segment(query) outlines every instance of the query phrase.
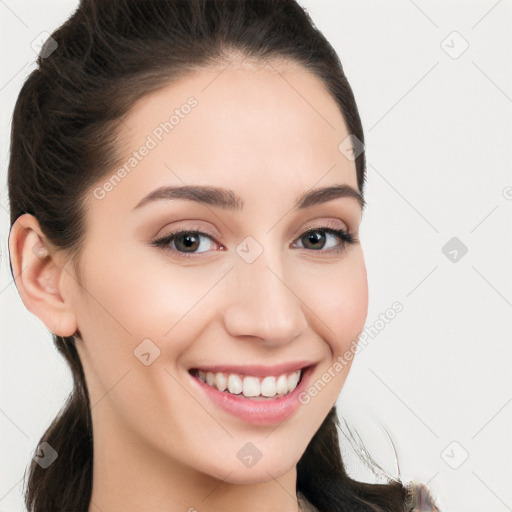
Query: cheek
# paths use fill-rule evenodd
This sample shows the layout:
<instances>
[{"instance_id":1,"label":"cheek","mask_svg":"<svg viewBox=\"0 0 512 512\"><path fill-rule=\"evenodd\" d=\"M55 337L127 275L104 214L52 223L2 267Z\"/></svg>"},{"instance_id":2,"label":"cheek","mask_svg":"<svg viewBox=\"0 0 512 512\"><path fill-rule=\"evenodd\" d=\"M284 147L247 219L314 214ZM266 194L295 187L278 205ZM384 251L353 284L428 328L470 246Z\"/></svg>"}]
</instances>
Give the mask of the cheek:
<instances>
[{"instance_id":1,"label":"cheek","mask_svg":"<svg viewBox=\"0 0 512 512\"><path fill-rule=\"evenodd\" d=\"M84 342L80 349L80 356L85 368L92 402L97 401L108 392L109 400L101 401L103 407L95 408L95 415L112 403L127 424L137 426L140 435L147 435L163 421L169 424L190 406L188 395L180 392L181 388L172 377L178 375L175 371L176 365L193 340L197 338L202 325L190 322L187 314L211 286L212 275L205 281L196 269L180 270L160 264L142 264L141 260L103 251L101 255L89 253L84 273L84 299L80 302L77 319ZM148 351L152 362L147 366L136 356ZM155 430L152 434L155 438L162 438L162 433ZM168 439L169 445L176 443L176 439ZM101 261L101 265L95 265L94 261ZM144 341L150 339L154 344Z\"/></svg>"},{"instance_id":2,"label":"cheek","mask_svg":"<svg viewBox=\"0 0 512 512\"><path fill-rule=\"evenodd\" d=\"M133 250L122 253L107 253L90 255L88 274L84 276L85 288L90 291L84 311L88 316L102 321L108 329L112 329L135 340L155 337L160 338L181 323L186 323L187 312L194 308L212 285L218 280L217 275L222 276L222 271L196 267L180 267L175 263L167 263L160 257L138 258ZM101 265L95 265L93 261L101 261Z\"/></svg>"},{"instance_id":3,"label":"cheek","mask_svg":"<svg viewBox=\"0 0 512 512\"><path fill-rule=\"evenodd\" d=\"M325 357L318 369L315 377L299 399L308 409L311 418L324 418L338 398L350 371L357 346L357 340L363 329L367 318L368 302L368 291L367 274L362 251L356 247L347 257L335 264L313 269L303 282L315 283L315 287L310 285L302 291L312 312L309 323L325 344Z\"/></svg>"},{"instance_id":4,"label":"cheek","mask_svg":"<svg viewBox=\"0 0 512 512\"><path fill-rule=\"evenodd\" d=\"M186 268L163 262L161 258L150 258L143 262L141 258L126 256L130 251L109 254L102 250L102 256L89 254L88 264L84 266L85 300L80 302L77 320L87 351L80 354L89 374L95 376L90 383L91 394L100 397L129 372L120 389L126 392L129 385L126 381L138 382L137 387L129 393L128 402L138 396L142 402L157 390L168 389L173 381L163 368L175 375L183 359L218 307L214 286L226 271L222 267L208 268L199 266ZM148 367L143 364L142 359L148 351L151 362ZM101 265L93 264L96 260L101 261Z\"/></svg>"},{"instance_id":5,"label":"cheek","mask_svg":"<svg viewBox=\"0 0 512 512\"><path fill-rule=\"evenodd\" d=\"M318 266L311 270L309 276L304 276L302 282L303 286L308 283L307 287L303 287L302 297L314 314L312 318L318 317L314 324L318 326L318 331L329 344L334 355L344 352L363 330L366 321L368 309L368 289L367 274L362 251L358 246L346 259L332 265Z\"/></svg>"}]
</instances>

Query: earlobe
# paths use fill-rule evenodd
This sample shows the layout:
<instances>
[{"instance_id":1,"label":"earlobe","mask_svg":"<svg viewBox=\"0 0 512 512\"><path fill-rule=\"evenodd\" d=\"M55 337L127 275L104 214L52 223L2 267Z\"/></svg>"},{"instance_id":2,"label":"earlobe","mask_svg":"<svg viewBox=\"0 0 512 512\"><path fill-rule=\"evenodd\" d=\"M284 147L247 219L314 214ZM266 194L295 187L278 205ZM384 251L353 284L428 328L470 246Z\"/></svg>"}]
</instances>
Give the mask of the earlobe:
<instances>
[{"instance_id":1,"label":"earlobe","mask_svg":"<svg viewBox=\"0 0 512 512\"><path fill-rule=\"evenodd\" d=\"M13 224L9 237L9 251L14 280L21 298L27 309L39 318L51 332L59 336L71 336L77 331L77 325L70 294L66 293L65 284L69 281L68 270L63 267L64 263L60 255L45 237L40 228L37 220L32 214L22 214Z\"/></svg>"}]
</instances>

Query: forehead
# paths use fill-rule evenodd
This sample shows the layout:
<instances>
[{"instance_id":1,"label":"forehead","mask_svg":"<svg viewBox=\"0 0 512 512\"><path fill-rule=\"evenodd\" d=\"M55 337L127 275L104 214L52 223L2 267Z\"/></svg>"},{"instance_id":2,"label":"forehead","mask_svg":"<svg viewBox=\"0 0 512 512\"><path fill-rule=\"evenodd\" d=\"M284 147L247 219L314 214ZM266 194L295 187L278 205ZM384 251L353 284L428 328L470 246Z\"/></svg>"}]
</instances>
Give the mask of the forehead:
<instances>
[{"instance_id":1,"label":"forehead","mask_svg":"<svg viewBox=\"0 0 512 512\"><path fill-rule=\"evenodd\" d=\"M339 107L319 78L298 65L274 62L266 65L237 65L202 69L141 98L123 119L118 138L121 158L118 167L127 163L139 149L146 145L150 150L131 167L125 165L130 175L122 181L123 194L129 195L133 207L143 195L156 187L171 184L204 184L230 187L244 196L271 186L277 196L287 190L293 197L322 180L321 185L344 182L357 188L355 164L339 151L338 146L349 134Z\"/></svg>"}]
</instances>

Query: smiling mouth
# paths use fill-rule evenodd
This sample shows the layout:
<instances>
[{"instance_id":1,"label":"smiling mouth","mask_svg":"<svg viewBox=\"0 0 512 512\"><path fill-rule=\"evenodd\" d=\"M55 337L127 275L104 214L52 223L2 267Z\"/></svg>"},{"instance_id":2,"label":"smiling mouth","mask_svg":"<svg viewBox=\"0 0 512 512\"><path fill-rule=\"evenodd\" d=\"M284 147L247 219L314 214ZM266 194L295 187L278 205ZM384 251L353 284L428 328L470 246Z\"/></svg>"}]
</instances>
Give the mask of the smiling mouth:
<instances>
[{"instance_id":1,"label":"smiling mouth","mask_svg":"<svg viewBox=\"0 0 512 512\"><path fill-rule=\"evenodd\" d=\"M299 384L302 378L303 373L307 368L285 373L275 376L268 376L260 377L228 372L210 372L195 368L188 371L191 375L199 379L207 385L217 390L228 394L237 395L257 400L264 400L280 398L292 392Z\"/></svg>"}]
</instances>

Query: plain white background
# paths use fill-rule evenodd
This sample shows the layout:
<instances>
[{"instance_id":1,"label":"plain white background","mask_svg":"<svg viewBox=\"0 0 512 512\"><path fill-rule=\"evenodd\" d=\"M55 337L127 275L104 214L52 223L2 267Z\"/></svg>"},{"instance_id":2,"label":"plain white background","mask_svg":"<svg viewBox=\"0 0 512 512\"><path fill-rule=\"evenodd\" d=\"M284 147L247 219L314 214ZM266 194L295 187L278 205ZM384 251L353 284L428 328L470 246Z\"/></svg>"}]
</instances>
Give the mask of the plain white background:
<instances>
[{"instance_id":1,"label":"plain white background","mask_svg":"<svg viewBox=\"0 0 512 512\"><path fill-rule=\"evenodd\" d=\"M396 446L402 479L428 482L444 512L512 511L511 466L512 387L511 356L512 315L511 242L512 183L510 142L512 137L511 0L450 1L435 0L302 0L317 25L337 50L356 97L365 130L368 167L367 202L361 233L369 275L370 303L367 326L373 335L357 356L338 402L338 411L359 433L373 458L392 475L398 473L392 443ZM0 292L1 378L0 415L1 455L0 512L22 511L22 475L43 433L71 389L71 377L43 324L24 307L10 276L7 245L9 222L6 177L8 161L10 120L16 97L37 56L30 45L43 32L53 32L76 8L78 1L28 1L0 0L0 81L1 243ZM375 477L367 471L341 435L345 459L352 475L371 482ZM397 300L404 309L384 327L376 320Z\"/></svg>"}]
</instances>

